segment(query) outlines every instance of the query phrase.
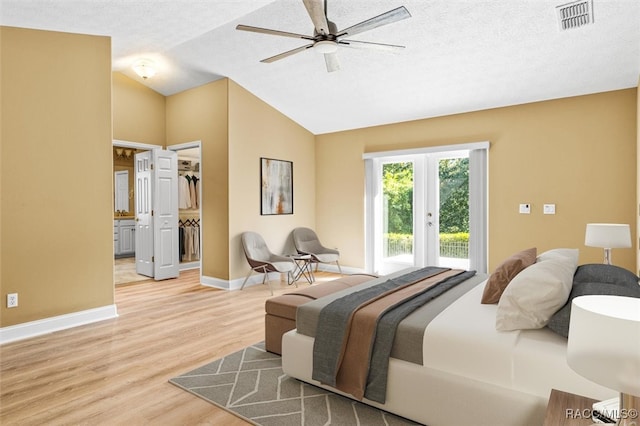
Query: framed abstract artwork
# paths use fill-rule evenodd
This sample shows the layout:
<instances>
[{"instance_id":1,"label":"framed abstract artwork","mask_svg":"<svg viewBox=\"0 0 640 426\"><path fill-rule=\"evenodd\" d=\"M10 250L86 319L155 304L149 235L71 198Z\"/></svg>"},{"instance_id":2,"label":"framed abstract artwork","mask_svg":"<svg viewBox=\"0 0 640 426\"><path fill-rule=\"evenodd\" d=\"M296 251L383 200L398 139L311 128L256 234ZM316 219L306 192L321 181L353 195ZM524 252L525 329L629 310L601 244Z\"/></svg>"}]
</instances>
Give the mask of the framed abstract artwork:
<instances>
[{"instance_id":1,"label":"framed abstract artwork","mask_svg":"<svg viewBox=\"0 0 640 426\"><path fill-rule=\"evenodd\" d=\"M261 215L272 215L293 214L293 164L291 161L279 160L260 157L261 164L260 168L261 172Z\"/></svg>"}]
</instances>

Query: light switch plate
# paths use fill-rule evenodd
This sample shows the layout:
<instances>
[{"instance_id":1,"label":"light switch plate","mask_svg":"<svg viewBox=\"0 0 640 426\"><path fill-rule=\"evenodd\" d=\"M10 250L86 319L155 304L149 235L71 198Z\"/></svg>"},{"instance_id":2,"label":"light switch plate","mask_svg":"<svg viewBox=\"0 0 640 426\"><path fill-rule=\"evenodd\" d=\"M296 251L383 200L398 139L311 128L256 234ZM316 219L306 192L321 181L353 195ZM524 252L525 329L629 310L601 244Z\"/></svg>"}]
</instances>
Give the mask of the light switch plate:
<instances>
[{"instance_id":1,"label":"light switch plate","mask_svg":"<svg viewBox=\"0 0 640 426\"><path fill-rule=\"evenodd\" d=\"M543 209L543 213L546 214L555 214L555 208L556 208L555 204L544 204Z\"/></svg>"},{"instance_id":2,"label":"light switch plate","mask_svg":"<svg viewBox=\"0 0 640 426\"><path fill-rule=\"evenodd\" d=\"M519 213L522 214L530 214L531 209L531 205L528 203L524 204L520 204L519 207Z\"/></svg>"}]
</instances>

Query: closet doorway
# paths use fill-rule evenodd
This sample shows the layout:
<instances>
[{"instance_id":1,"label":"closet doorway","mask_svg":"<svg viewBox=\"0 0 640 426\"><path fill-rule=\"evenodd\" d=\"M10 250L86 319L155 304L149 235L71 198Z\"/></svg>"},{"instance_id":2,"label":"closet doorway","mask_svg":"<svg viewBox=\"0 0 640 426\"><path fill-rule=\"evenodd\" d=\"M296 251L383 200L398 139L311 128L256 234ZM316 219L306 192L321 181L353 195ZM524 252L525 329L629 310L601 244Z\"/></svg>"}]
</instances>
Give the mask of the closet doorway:
<instances>
[{"instance_id":1,"label":"closet doorway","mask_svg":"<svg viewBox=\"0 0 640 426\"><path fill-rule=\"evenodd\" d=\"M114 284L117 285L146 280L151 278L136 273L135 250L135 183L134 162L135 154L159 148L160 146L129 141L113 140L113 148L114 204L113 220L114 228ZM119 200L116 204L117 194L119 194ZM122 176L127 175L126 181Z\"/></svg>"},{"instance_id":2,"label":"closet doorway","mask_svg":"<svg viewBox=\"0 0 640 426\"><path fill-rule=\"evenodd\" d=\"M135 154L161 148L160 146L129 141L113 140L113 148L114 208L114 284L117 285L152 279L136 273L135 250L135 214L134 201L135 197L134 168L134 160ZM189 202L182 198L184 203L179 210L180 256L179 270L200 269L202 256L201 229L202 199L201 192L202 184L200 180L202 172L201 157L201 140L166 147L165 149L175 151L178 155L178 174L182 182L187 181L188 185ZM129 179L127 191L129 195L130 203L128 208L115 209L116 185L116 179L119 180L118 188L121 195L125 191L121 188L123 180L124 171L126 171ZM183 186L183 197L185 197L187 193ZM193 194L190 190L193 181Z\"/></svg>"},{"instance_id":3,"label":"closet doorway","mask_svg":"<svg viewBox=\"0 0 640 426\"><path fill-rule=\"evenodd\" d=\"M201 236L202 232L202 184L201 141L195 141L180 144L167 146L168 150L174 151L178 154L179 218L179 244L180 270L194 269L199 268L201 272L202 246Z\"/></svg>"}]
</instances>

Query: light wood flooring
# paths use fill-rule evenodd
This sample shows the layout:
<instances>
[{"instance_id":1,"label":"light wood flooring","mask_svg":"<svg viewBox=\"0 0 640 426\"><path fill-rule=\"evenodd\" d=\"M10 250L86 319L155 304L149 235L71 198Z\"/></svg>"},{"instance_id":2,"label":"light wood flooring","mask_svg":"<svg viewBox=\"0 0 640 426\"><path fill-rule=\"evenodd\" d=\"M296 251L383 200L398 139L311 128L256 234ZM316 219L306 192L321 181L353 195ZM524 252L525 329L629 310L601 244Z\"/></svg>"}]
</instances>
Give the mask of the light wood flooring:
<instances>
[{"instance_id":1,"label":"light wood flooring","mask_svg":"<svg viewBox=\"0 0 640 426\"><path fill-rule=\"evenodd\" d=\"M127 257L125 258L118 258L114 259L114 281L115 285L125 284L140 281L144 281L150 278L136 273L136 268L135 257Z\"/></svg>"},{"instance_id":2,"label":"light wood flooring","mask_svg":"<svg viewBox=\"0 0 640 426\"><path fill-rule=\"evenodd\" d=\"M0 425L205 425L247 425L245 421L168 383L169 379L251 344L264 340L264 301L271 296L267 286L257 285L233 292L212 289L199 284L199 270L182 271L180 278L158 282L146 281L116 286L115 297L119 318L104 321L0 346ZM290 292L296 288L274 280L275 295ZM316 275L318 282L334 279L339 275L321 272ZM309 285L301 279L300 287Z\"/></svg>"}]
</instances>

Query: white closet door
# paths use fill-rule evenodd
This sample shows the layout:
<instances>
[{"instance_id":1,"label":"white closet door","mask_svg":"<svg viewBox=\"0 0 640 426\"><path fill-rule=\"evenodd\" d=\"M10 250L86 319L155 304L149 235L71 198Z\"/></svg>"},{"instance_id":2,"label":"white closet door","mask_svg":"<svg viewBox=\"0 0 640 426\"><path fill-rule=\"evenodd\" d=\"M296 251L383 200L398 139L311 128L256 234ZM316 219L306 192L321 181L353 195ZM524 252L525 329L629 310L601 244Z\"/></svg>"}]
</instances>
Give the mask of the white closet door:
<instances>
[{"instance_id":1,"label":"white closet door","mask_svg":"<svg viewBox=\"0 0 640 426\"><path fill-rule=\"evenodd\" d=\"M153 240L152 192L152 166L151 151L146 151L135 155L135 167L134 169L136 186L135 191L135 214L136 220L135 243L136 251L135 249L136 272L142 275L153 277L154 275L153 257L154 253Z\"/></svg>"},{"instance_id":2,"label":"white closet door","mask_svg":"<svg viewBox=\"0 0 640 426\"><path fill-rule=\"evenodd\" d=\"M136 201L135 205L136 213L136 228L135 243L136 273L160 280L179 277L178 212L178 190L177 155L174 151L156 150L136 154L135 161Z\"/></svg>"},{"instance_id":3,"label":"white closet door","mask_svg":"<svg viewBox=\"0 0 640 426\"><path fill-rule=\"evenodd\" d=\"M179 271L178 191L178 176L177 155L176 151L154 150L152 154L154 167L153 172L153 199L154 213L153 217L154 223L154 278L158 280L179 277Z\"/></svg>"}]
</instances>

